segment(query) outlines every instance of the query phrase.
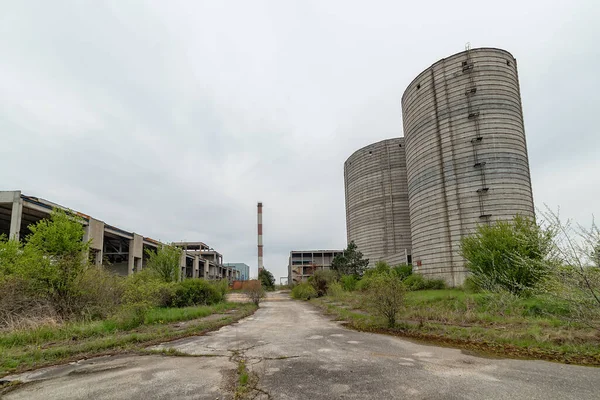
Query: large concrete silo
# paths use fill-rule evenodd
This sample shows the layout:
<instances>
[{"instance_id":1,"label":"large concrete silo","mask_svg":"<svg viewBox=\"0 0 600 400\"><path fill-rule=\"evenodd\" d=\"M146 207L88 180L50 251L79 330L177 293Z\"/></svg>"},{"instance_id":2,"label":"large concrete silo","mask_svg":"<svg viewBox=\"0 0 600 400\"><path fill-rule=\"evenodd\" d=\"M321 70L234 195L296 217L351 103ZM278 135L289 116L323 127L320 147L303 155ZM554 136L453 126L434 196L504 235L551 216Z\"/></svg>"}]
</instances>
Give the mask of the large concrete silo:
<instances>
[{"instance_id":1,"label":"large concrete silo","mask_svg":"<svg viewBox=\"0 0 600 400\"><path fill-rule=\"evenodd\" d=\"M518 214L534 217L534 210L516 59L509 53L500 49L480 48L465 51L440 60L417 76L403 94L402 103L404 134L406 142L407 173L412 241L413 264L420 274L443 278L451 285L460 285L465 277L464 261L460 255L460 239L465 235L472 233L477 226L501 219L509 219Z\"/></svg>"},{"instance_id":2,"label":"large concrete silo","mask_svg":"<svg viewBox=\"0 0 600 400\"><path fill-rule=\"evenodd\" d=\"M393 265L405 262L410 254L411 244L405 152L404 145L404 138L394 138L372 144L358 150L349 157L344 165L347 234L348 242L354 241L359 249L370 261L370 267L378 261L383 259Z\"/></svg>"}]
</instances>

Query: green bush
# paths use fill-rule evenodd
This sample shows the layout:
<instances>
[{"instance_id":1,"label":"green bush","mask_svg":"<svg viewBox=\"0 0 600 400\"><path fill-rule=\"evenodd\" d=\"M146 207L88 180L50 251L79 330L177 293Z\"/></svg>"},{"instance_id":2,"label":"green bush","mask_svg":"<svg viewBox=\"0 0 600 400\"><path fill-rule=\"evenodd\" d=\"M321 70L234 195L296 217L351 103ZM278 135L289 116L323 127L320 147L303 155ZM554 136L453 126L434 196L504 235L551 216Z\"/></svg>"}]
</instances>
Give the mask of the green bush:
<instances>
[{"instance_id":1,"label":"green bush","mask_svg":"<svg viewBox=\"0 0 600 400\"><path fill-rule=\"evenodd\" d=\"M425 289L428 290L437 290L444 289L446 288L446 284L444 280L442 279L425 279Z\"/></svg>"},{"instance_id":2,"label":"green bush","mask_svg":"<svg viewBox=\"0 0 600 400\"><path fill-rule=\"evenodd\" d=\"M466 266L472 274L472 282L481 289L493 291L506 290L517 295L528 294L546 277L550 269L548 258L553 246L553 239L555 234L552 230L540 228L533 220L518 215L511 221L497 221L491 225L480 225L473 235L465 237L461 240L461 252L466 261Z\"/></svg>"},{"instance_id":3,"label":"green bush","mask_svg":"<svg viewBox=\"0 0 600 400\"><path fill-rule=\"evenodd\" d=\"M344 275L340 277L340 280L343 290L348 291L354 291L357 289L357 285L359 281L354 275Z\"/></svg>"},{"instance_id":4,"label":"green bush","mask_svg":"<svg viewBox=\"0 0 600 400\"><path fill-rule=\"evenodd\" d=\"M389 273L391 269L388 263L384 261L379 261L375 264L375 268L370 268L365 271L363 275L363 278L369 278L378 275L384 274L388 274Z\"/></svg>"},{"instance_id":5,"label":"green bush","mask_svg":"<svg viewBox=\"0 0 600 400\"><path fill-rule=\"evenodd\" d=\"M76 301L79 315L85 319L101 319L106 318L115 313L121 304L125 283L123 278L103 268L95 266L89 266L83 272L75 281L75 286L77 289Z\"/></svg>"},{"instance_id":6,"label":"green bush","mask_svg":"<svg viewBox=\"0 0 600 400\"><path fill-rule=\"evenodd\" d=\"M425 280L422 275L418 274L412 274L403 281L405 285L408 290L413 291L421 290L425 289Z\"/></svg>"},{"instance_id":7,"label":"green bush","mask_svg":"<svg viewBox=\"0 0 600 400\"><path fill-rule=\"evenodd\" d=\"M401 280L394 272L388 271L388 272L375 275L371 277L366 299L369 306L377 313L384 317L387 321L388 327L393 328L396 322L396 316L404 305L404 296L405 290L404 285Z\"/></svg>"},{"instance_id":8,"label":"green bush","mask_svg":"<svg viewBox=\"0 0 600 400\"><path fill-rule=\"evenodd\" d=\"M170 245L161 245L156 250L146 249L146 253L148 257L147 266L146 268L160 280L167 283L172 282L176 282L179 280L180 270L180 259L182 250L177 247Z\"/></svg>"},{"instance_id":9,"label":"green bush","mask_svg":"<svg viewBox=\"0 0 600 400\"><path fill-rule=\"evenodd\" d=\"M356 287L357 290L363 292L369 289L371 285L372 281L372 277L364 277L358 281Z\"/></svg>"},{"instance_id":10,"label":"green bush","mask_svg":"<svg viewBox=\"0 0 600 400\"><path fill-rule=\"evenodd\" d=\"M412 291L423 290L444 289L446 286L444 279L425 279L422 275L418 274L413 274L404 279L404 284L408 290Z\"/></svg>"},{"instance_id":11,"label":"green bush","mask_svg":"<svg viewBox=\"0 0 600 400\"><path fill-rule=\"evenodd\" d=\"M150 270L146 269L136 273L125 278L122 300L123 304L127 306L138 305L143 305L148 308L153 307L164 307L169 306L172 302L176 283L168 283L161 280Z\"/></svg>"},{"instance_id":12,"label":"green bush","mask_svg":"<svg viewBox=\"0 0 600 400\"><path fill-rule=\"evenodd\" d=\"M401 264L393 268L393 270L396 274L401 280L405 280L407 278L412 275L412 269L413 269L412 265L405 264Z\"/></svg>"},{"instance_id":13,"label":"green bush","mask_svg":"<svg viewBox=\"0 0 600 400\"><path fill-rule=\"evenodd\" d=\"M215 292L214 290L213 296L210 300L212 304L218 303L226 300L226 296L229 290L229 283L227 279L223 279L218 281L208 281L210 285L214 286Z\"/></svg>"},{"instance_id":14,"label":"green bush","mask_svg":"<svg viewBox=\"0 0 600 400\"><path fill-rule=\"evenodd\" d=\"M318 270L309 278L308 282L313 286L317 294L317 297L321 297L327 294L328 288L331 283L335 282L337 276L335 272L330 270Z\"/></svg>"},{"instance_id":15,"label":"green bush","mask_svg":"<svg viewBox=\"0 0 600 400\"><path fill-rule=\"evenodd\" d=\"M184 307L198 305L208 305L220 302L223 298L223 296L218 285L209 283L209 282L202 279L187 279L179 283L175 284L171 307Z\"/></svg>"},{"instance_id":16,"label":"green bush","mask_svg":"<svg viewBox=\"0 0 600 400\"><path fill-rule=\"evenodd\" d=\"M117 328L124 331L133 329L143 324L145 320L146 315L149 310L148 304L140 303L133 304L126 304L119 310L114 319L116 323Z\"/></svg>"},{"instance_id":17,"label":"green bush","mask_svg":"<svg viewBox=\"0 0 600 400\"><path fill-rule=\"evenodd\" d=\"M306 300L317 297L317 293L313 286L309 282L305 282L294 286L291 293L293 298L297 299Z\"/></svg>"},{"instance_id":18,"label":"green bush","mask_svg":"<svg viewBox=\"0 0 600 400\"><path fill-rule=\"evenodd\" d=\"M343 287L342 287L341 283L337 282L332 282L329 286L327 291L327 295L335 297L341 295L344 291Z\"/></svg>"}]
</instances>

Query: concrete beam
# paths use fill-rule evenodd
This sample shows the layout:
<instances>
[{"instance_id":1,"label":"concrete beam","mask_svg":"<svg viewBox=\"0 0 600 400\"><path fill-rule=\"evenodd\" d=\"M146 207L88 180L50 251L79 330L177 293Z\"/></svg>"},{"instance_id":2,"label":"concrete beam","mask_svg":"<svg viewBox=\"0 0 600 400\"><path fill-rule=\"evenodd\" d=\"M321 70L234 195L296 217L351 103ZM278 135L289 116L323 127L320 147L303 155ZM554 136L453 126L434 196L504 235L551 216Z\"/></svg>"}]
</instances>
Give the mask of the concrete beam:
<instances>
[{"instance_id":1,"label":"concrete beam","mask_svg":"<svg viewBox=\"0 0 600 400\"><path fill-rule=\"evenodd\" d=\"M15 194L18 193L20 198L20 191L0 191L0 203L10 203L14 202Z\"/></svg>"}]
</instances>

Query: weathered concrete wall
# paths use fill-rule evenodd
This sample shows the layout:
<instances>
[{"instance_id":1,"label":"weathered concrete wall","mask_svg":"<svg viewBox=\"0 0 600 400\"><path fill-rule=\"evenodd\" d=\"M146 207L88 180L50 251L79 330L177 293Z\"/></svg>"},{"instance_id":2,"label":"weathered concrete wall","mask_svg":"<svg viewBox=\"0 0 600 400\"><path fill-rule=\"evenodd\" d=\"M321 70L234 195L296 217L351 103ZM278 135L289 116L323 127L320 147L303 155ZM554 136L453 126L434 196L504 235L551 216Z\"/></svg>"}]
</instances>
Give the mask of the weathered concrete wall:
<instances>
[{"instance_id":1,"label":"weathered concrete wall","mask_svg":"<svg viewBox=\"0 0 600 400\"><path fill-rule=\"evenodd\" d=\"M411 239L408 198L406 160L404 138L394 138L369 145L357 151L348 158L344 165L347 236L348 242L354 241L359 249L370 262L370 266L381 260L385 260L412 247Z\"/></svg>"},{"instance_id":2,"label":"weathered concrete wall","mask_svg":"<svg viewBox=\"0 0 600 400\"><path fill-rule=\"evenodd\" d=\"M532 217L534 210L516 61L510 53L497 49L474 49L453 55L434 64L419 75L407 88L402 98L402 105L406 151L412 243L412 256L415 270L423 274L444 278L450 285L461 285L466 275L464 261L459 253L461 238L473 232L479 224L511 218L518 213Z\"/></svg>"}]
</instances>

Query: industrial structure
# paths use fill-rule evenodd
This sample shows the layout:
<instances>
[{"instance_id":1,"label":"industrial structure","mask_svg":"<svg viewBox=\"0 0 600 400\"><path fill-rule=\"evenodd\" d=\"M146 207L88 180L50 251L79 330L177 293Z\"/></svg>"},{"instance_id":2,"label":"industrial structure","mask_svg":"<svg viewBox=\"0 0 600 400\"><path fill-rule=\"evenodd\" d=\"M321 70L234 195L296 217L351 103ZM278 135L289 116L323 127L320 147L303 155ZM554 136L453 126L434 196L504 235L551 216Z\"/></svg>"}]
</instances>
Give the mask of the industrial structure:
<instances>
[{"instance_id":1,"label":"industrial structure","mask_svg":"<svg viewBox=\"0 0 600 400\"><path fill-rule=\"evenodd\" d=\"M258 272L259 274L264 267L263 260L263 234L262 211L262 202L258 202L257 207L257 216L258 238Z\"/></svg>"},{"instance_id":2,"label":"industrial structure","mask_svg":"<svg viewBox=\"0 0 600 400\"><path fill-rule=\"evenodd\" d=\"M18 191L0 191L0 234L13 239L23 239L29 232L28 227L49 216L54 208L70 211L80 217L84 227L84 240L90 241L90 258L94 264L100 265L120 275L129 275L142 270L146 265L148 257L146 250L156 250L162 243L134 232L130 232L108 224L83 213L75 212L57 204L41 198L25 195ZM181 278L227 279L232 280L237 279L237 273L233 268L224 266L221 255L202 242L183 242L174 244L182 249L180 258Z\"/></svg>"},{"instance_id":3,"label":"industrial structure","mask_svg":"<svg viewBox=\"0 0 600 400\"><path fill-rule=\"evenodd\" d=\"M383 260L391 264L410 263L411 247L411 236L408 200L407 174L404 138L394 138L372 144L358 150L348 158L344 165L347 234L348 242L354 241L358 248L371 263Z\"/></svg>"},{"instance_id":4,"label":"industrial structure","mask_svg":"<svg viewBox=\"0 0 600 400\"><path fill-rule=\"evenodd\" d=\"M228 267L232 268L237 271L238 271L237 278L237 279L241 281L245 281L250 279L250 266L244 263L226 263L225 266Z\"/></svg>"},{"instance_id":5,"label":"industrial structure","mask_svg":"<svg viewBox=\"0 0 600 400\"><path fill-rule=\"evenodd\" d=\"M288 284L297 284L305 281L318 270L326 270L330 269L334 257L339 254L343 254L343 250L306 250L302 251L291 251L290 253L288 267Z\"/></svg>"},{"instance_id":6,"label":"industrial structure","mask_svg":"<svg viewBox=\"0 0 600 400\"><path fill-rule=\"evenodd\" d=\"M464 51L438 61L417 76L407 88L402 97L404 137L376 143L354 153L345 163L346 208L348 236L366 256L395 263L398 258L390 257L390 248L397 250L398 242L409 248L415 271L427 276L444 279L450 286L462 285L467 273L460 252L460 240L474 231L478 225L512 218L517 214L534 218L534 208L516 60L508 51L491 48L477 48ZM410 219L410 245L398 240L406 236L404 217L408 211ZM398 164L394 171L394 144L398 144ZM406 186L408 202L400 202ZM396 205L404 209L396 215Z\"/></svg>"}]
</instances>

